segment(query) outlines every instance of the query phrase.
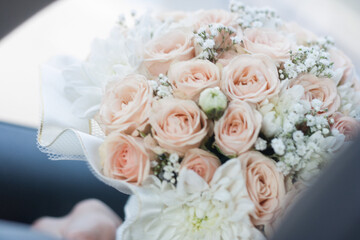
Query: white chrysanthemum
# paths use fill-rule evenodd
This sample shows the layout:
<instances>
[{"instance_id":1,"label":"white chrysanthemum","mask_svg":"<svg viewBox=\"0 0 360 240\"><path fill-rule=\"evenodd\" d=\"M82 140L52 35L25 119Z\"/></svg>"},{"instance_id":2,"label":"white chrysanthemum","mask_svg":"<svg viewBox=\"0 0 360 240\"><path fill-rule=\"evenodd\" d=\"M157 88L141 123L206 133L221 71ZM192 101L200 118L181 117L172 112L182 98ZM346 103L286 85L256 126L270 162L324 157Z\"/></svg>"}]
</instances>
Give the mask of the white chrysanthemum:
<instances>
[{"instance_id":1,"label":"white chrysanthemum","mask_svg":"<svg viewBox=\"0 0 360 240\"><path fill-rule=\"evenodd\" d=\"M286 81L283 81L282 85L282 89L279 96L275 97L267 102L262 103L260 107L260 111L263 116L262 131L267 137L272 137L278 134L284 130L284 128L291 130L296 121L299 119L299 115L302 115L310 110L309 104L301 100L304 93L304 89L302 86L296 85L289 89L286 88ZM290 122L293 125L289 125Z\"/></svg>"},{"instance_id":2,"label":"white chrysanthemum","mask_svg":"<svg viewBox=\"0 0 360 240\"><path fill-rule=\"evenodd\" d=\"M64 70L63 74L65 81L65 86L64 91L67 98L73 103L72 108L72 112L77 116L81 118L92 118L99 108L102 97L103 91L108 82L118 80L135 71L138 67L141 61L135 43L123 38L117 38L115 35L105 40L96 40L93 44L90 56L86 61L70 67Z\"/></svg>"},{"instance_id":3,"label":"white chrysanthemum","mask_svg":"<svg viewBox=\"0 0 360 240\"><path fill-rule=\"evenodd\" d=\"M129 240L140 240L144 239L151 240L190 240L199 239L216 240L265 239L262 235L252 224L248 214L254 210L254 206L249 198L241 169L241 164L237 159L233 159L218 168L210 184L207 183L193 171L184 169L180 173L178 180L177 187L173 188L169 184L161 183L155 179L151 179L152 184L142 188L135 192L136 195L131 198L126 208L127 219L117 232L118 239Z\"/></svg>"}]
</instances>

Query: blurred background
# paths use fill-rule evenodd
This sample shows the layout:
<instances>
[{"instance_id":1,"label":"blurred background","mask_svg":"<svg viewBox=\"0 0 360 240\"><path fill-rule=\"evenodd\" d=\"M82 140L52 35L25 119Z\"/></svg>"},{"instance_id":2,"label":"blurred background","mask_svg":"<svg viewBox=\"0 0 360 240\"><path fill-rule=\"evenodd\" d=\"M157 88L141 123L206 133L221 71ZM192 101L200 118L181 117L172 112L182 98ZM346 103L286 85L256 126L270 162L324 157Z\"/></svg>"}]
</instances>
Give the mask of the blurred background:
<instances>
[{"instance_id":1,"label":"blurred background","mask_svg":"<svg viewBox=\"0 0 360 240\"><path fill-rule=\"evenodd\" d=\"M31 223L34 219L43 215L59 216L68 212L75 203L82 199L95 197L104 201L122 216L122 210L126 197L120 193L108 187L93 177L85 163L52 162L36 148L36 130L40 122L40 84L39 71L41 64L56 55L71 55L83 60L89 52L92 40L96 37L106 37L120 14L129 15L133 8L139 13L149 9L158 10L170 9L183 10L191 10L215 8L225 8L229 5L227 0L60 0L56 1L38 0L0 0L0 169L0 218L10 220ZM269 6L277 10L280 16L287 21L295 21L319 35L329 35L334 38L339 48L349 55L356 66L360 69L360 48L358 43L360 36L360 0L305 0L299 1L277 0L242 0L247 4L257 6Z\"/></svg>"}]
</instances>

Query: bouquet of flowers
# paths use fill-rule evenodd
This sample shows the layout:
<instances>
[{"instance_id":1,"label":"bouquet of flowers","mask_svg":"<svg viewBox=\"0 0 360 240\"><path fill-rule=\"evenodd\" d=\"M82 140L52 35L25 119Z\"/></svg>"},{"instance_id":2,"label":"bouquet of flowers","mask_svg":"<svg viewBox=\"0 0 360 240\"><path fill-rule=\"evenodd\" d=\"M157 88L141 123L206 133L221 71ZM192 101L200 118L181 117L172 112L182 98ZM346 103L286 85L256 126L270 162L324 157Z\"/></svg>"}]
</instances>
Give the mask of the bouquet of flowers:
<instances>
[{"instance_id":1,"label":"bouquet of flowers","mask_svg":"<svg viewBox=\"0 0 360 240\"><path fill-rule=\"evenodd\" d=\"M38 138L41 150L49 154L51 159L67 159L86 160L94 174L101 180L122 192L132 195L126 207L126 220L117 233L118 239L152 239L156 240L183 239L262 239L269 235L281 219L288 206L329 161L330 157L353 139L360 125L360 86L351 60L336 48L330 37L321 38L294 23L284 22L272 9L248 7L237 1L232 1L229 11L217 10L137 15L129 19L121 18L108 39L95 41L89 57L81 62L68 57L58 57L43 67L43 119Z\"/></svg>"}]
</instances>

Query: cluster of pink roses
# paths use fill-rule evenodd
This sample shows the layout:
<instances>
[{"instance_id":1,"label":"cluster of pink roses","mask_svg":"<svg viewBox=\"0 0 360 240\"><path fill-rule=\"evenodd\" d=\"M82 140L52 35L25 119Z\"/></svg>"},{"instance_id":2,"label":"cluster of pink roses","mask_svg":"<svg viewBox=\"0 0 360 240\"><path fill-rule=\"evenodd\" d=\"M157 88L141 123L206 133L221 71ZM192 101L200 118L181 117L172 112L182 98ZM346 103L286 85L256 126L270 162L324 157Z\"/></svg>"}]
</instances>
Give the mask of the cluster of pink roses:
<instances>
[{"instance_id":1,"label":"cluster of pink roses","mask_svg":"<svg viewBox=\"0 0 360 240\"><path fill-rule=\"evenodd\" d=\"M152 173L151 161L156 161L159 153L175 153L181 158L180 169L185 168L193 170L208 182L212 179L213 174L222 163L220 157L203 147L205 142L213 138L213 143L222 155L236 158L241 162L250 198L254 202L256 210L252 218L255 226L271 222L286 193L285 178L276 168L275 161L254 149L254 145L261 131L263 116L257 109L258 105L279 94L281 87L278 68L285 60L289 59L291 50L295 49L296 45L317 39L313 34L297 26L286 24L281 31L261 28L241 29L236 23L234 14L223 10L200 11L192 15L176 13L173 17L178 24L192 22L187 26L171 29L155 37L143 47L143 63L137 72L109 84L106 89L100 110L96 119L106 135L105 140L100 150L103 166L103 173L108 177L139 185ZM290 82L289 86L302 85L305 91L303 99L311 102L314 98L322 101L321 109L328 109L323 113L333 117L332 127L337 129L349 139L353 138L355 129L359 129L357 120L340 112L341 98L338 93L337 86L333 80L326 78L319 78L310 74L304 74ZM207 27L212 24L220 24L233 27L242 41L226 51L218 53L218 61L214 62L197 58L198 47L194 39L194 33L201 27ZM227 97L228 105L220 119L209 119L198 103L200 93L206 89L219 87ZM351 81L359 89L357 79L352 75L353 67L350 62L339 50L333 50L332 56L335 68L343 69L344 73L339 85ZM158 74L166 75L173 91L171 97L161 98L156 97L148 80L158 81Z\"/></svg>"}]
</instances>

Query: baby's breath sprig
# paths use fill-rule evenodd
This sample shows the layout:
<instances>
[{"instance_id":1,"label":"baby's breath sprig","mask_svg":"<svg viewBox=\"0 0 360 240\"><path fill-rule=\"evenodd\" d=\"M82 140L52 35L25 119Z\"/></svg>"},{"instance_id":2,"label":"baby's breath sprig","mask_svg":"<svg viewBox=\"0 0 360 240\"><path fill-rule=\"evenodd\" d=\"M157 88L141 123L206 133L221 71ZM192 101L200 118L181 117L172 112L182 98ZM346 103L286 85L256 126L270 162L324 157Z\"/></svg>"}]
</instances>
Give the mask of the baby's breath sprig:
<instances>
[{"instance_id":1,"label":"baby's breath sprig","mask_svg":"<svg viewBox=\"0 0 360 240\"><path fill-rule=\"evenodd\" d=\"M284 121L284 130L273 139L269 140L273 153L271 157L276 160L278 169L285 175L289 175L293 176L303 169L309 164L314 164L314 155L317 162L316 164L321 164L324 159L324 156L328 153L328 149L324 149L324 144L327 140L327 138L332 136L331 128L330 127L331 121L328 116L319 114L327 111L327 109L321 109L323 103L317 99L311 101L311 110L304 114L298 114L294 112L289 113ZM261 143L262 139L259 139L256 147L265 149L266 147L265 143ZM287 128L285 124L289 125Z\"/></svg>"},{"instance_id":2,"label":"baby's breath sprig","mask_svg":"<svg viewBox=\"0 0 360 240\"><path fill-rule=\"evenodd\" d=\"M232 0L230 3L230 11L238 16L237 22L242 29L251 28L274 27L276 28L282 25L282 21L275 11L270 8L258 8L250 7L244 4L238 0Z\"/></svg>"},{"instance_id":3,"label":"baby's breath sprig","mask_svg":"<svg viewBox=\"0 0 360 240\"><path fill-rule=\"evenodd\" d=\"M168 77L163 74L159 74L157 82L156 80L149 80L149 83L152 88L154 92L154 95L159 98L164 98L172 95L173 91L172 87L168 80Z\"/></svg>"},{"instance_id":4,"label":"baby's breath sprig","mask_svg":"<svg viewBox=\"0 0 360 240\"><path fill-rule=\"evenodd\" d=\"M222 24L211 24L206 27L201 27L195 34L195 42L201 47L202 51L198 57L201 59L206 59L210 61L215 63L222 54L227 51L231 49L235 44L239 44L242 40L237 36L235 35L236 31L233 27L229 26L225 26Z\"/></svg>"},{"instance_id":5,"label":"baby's breath sprig","mask_svg":"<svg viewBox=\"0 0 360 240\"><path fill-rule=\"evenodd\" d=\"M322 77L331 78L334 76L333 66L333 62L331 62L330 55L325 48L320 45L313 45L309 47L304 46L300 46L296 51L290 51L290 59L286 61L279 69L279 74L280 80L291 79L295 78L299 75L305 73L310 73L318 77Z\"/></svg>"},{"instance_id":6,"label":"baby's breath sprig","mask_svg":"<svg viewBox=\"0 0 360 240\"><path fill-rule=\"evenodd\" d=\"M324 36L326 37L320 38L316 41L308 42L308 46L316 46L323 50L327 51L331 48L334 47L335 43L334 39L333 38L329 36Z\"/></svg>"},{"instance_id":7,"label":"baby's breath sprig","mask_svg":"<svg viewBox=\"0 0 360 240\"><path fill-rule=\"evenodd\" d=\"M174 185L176 185L177 181L177 177L179 173L180 169L180 162L181 160L178 154L174 153L170 154L166 153L164 153L158 156L158 160L152 161L151 164L152 170L155 176L157 176L160 180L169 182Z\"/></svg>"}]
</instances>

